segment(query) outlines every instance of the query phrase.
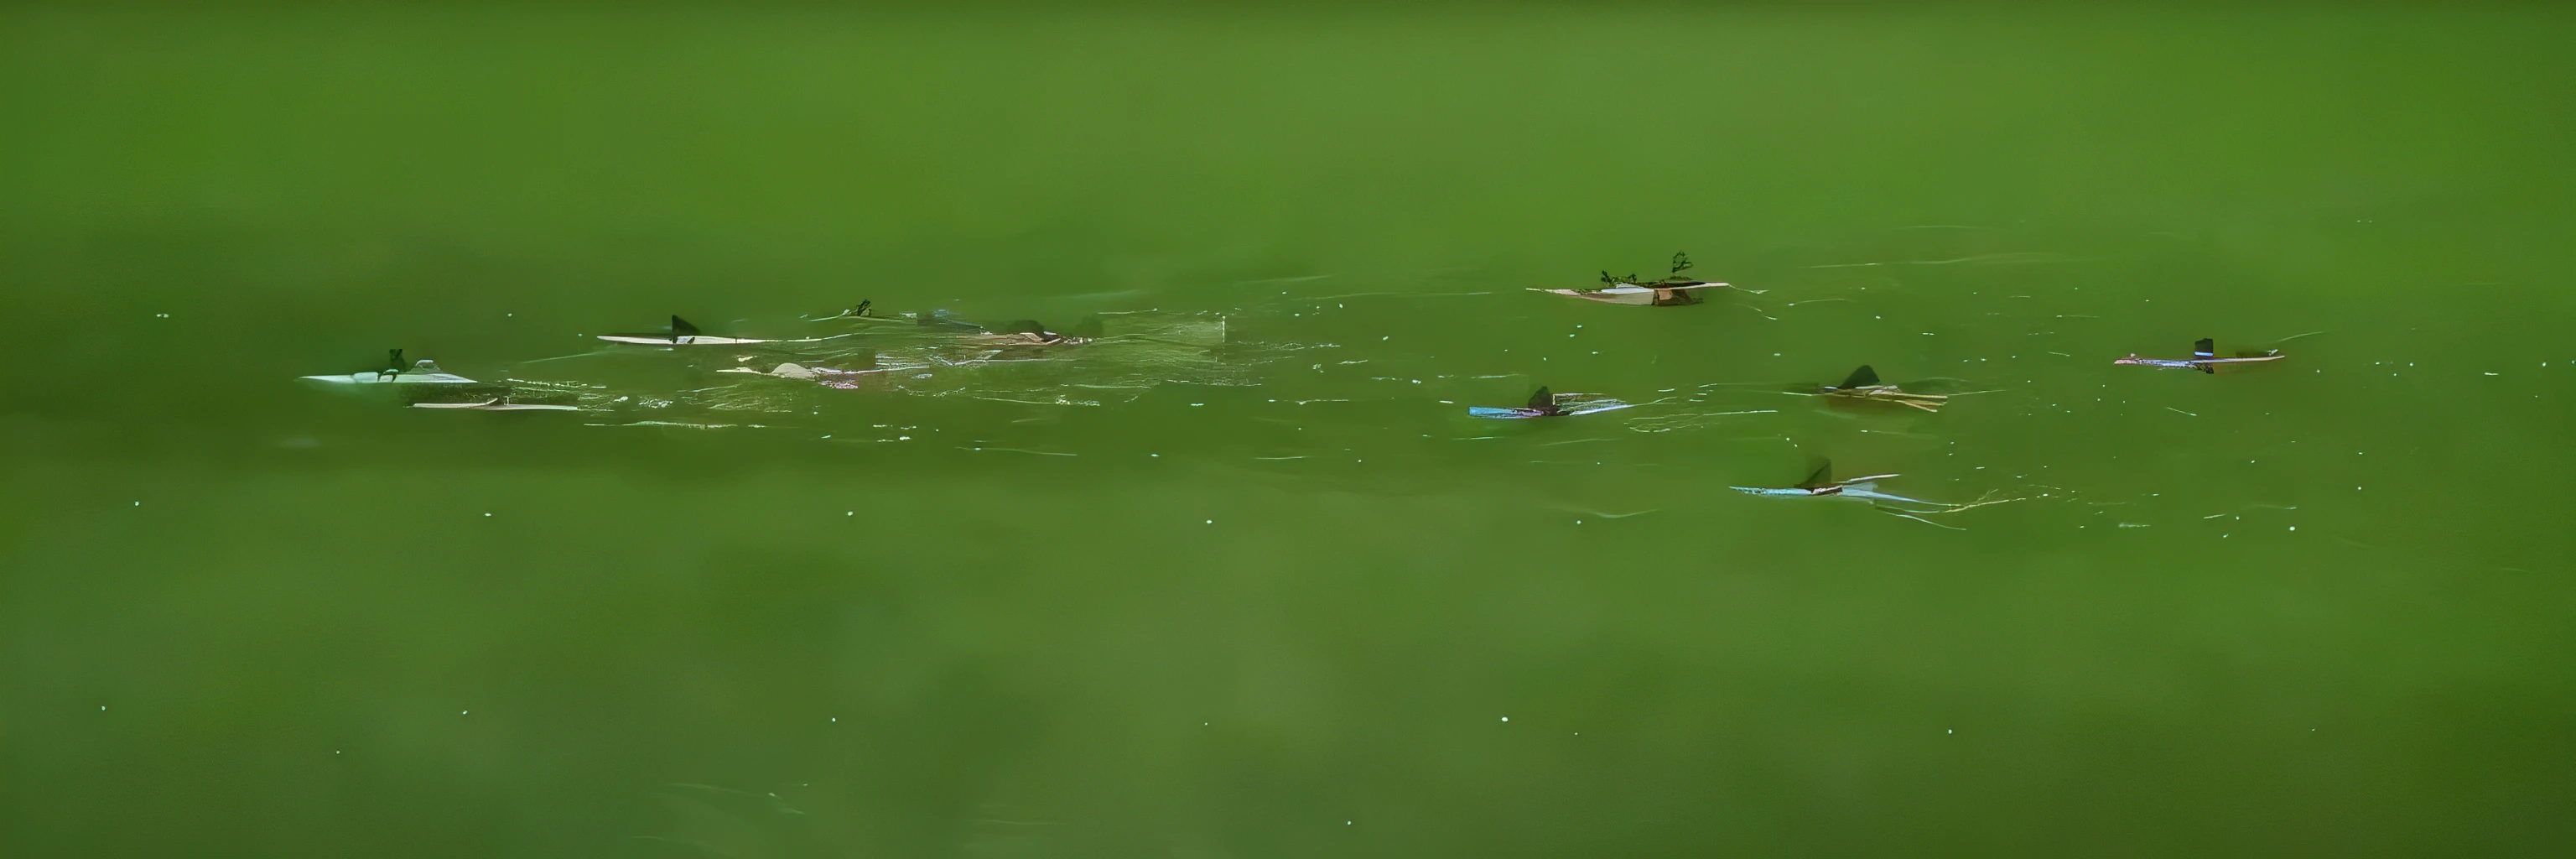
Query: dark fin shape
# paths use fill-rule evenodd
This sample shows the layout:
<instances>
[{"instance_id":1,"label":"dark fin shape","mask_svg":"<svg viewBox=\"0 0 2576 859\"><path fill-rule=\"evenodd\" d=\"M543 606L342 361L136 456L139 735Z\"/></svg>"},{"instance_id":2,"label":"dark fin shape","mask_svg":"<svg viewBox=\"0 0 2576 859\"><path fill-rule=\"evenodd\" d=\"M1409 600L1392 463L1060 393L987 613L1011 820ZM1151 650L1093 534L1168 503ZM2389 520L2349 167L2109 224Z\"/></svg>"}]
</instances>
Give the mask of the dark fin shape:
<instances>
[{"instance_id":1,"label":"dark fin shape","mask_svg":"<svg viewBox=\"0 0 2576 859\"><path fill-rule=\"evenodd\" d=\"M1816 468L1807 479L1798 484L1798 488L1815 488L1828 485L1832 482L1830 476L1831 465L1829 460L1820 460Z\"/></svg>"},{"instance_id":2,"label":"dark fin shape","mask_svg":"<svg viewBox=\"0 0 2576 859\"><path fill-rule=\"evenodd\" d=\"M1542 386L1533 394L1528 402L1528 407L1538 409L1553 409L1555 405L1555 400L1554 396L1548 387Z\"/></svg>"},{"instance_id":3,"label":"dark fin shape","mask_svg":"<svg viewBox=\"0 0 2576 859\"><path fill-rule=\"evenodd\" d=\"M1070 329L1067 333L1071 336L1087 339L1098 339L1103 336L1105 325L1101 319L1095 316L1085 318Z\"/></svg>"},{"instance_id":4,"label":"dark fin shape","mask_svg":"<svg viewBox=\"0 0 2576 859\"><path fill-rule=\"evenodd\" d=\"M1045 326L1039 321L1031 319L1012 320L996 329L998 333L1012 334L1044 334L1049 333Z\"/></svg>"},{"instance_id":5,"label":"dark fin shape","mask_svg":"<svg viewBox=\"0 0 2576 859\"><path fill-rule=\"evenodd\" d=\"M2202 358L2210 358L2215 357L2213 338L2203 338L2195 342L2195 357Z\"/></svg>"},{"instance_id":6,"label":"dark fin shape","mask_svg":"<svg viewBox=\"0 0 2576 859\"><path fill-rule=\"evenodd\" d=\"M696 337L700 332L698 328L680 317L673 315L671 321L672 340L676 341L683 338Z\"/></svg>"},{"instance_id":7,"label":"dark fin shape","mask_svg":"<svg viewBox=\"0 0 2576 859\"><path fill-rule=\"evenodd\" d=\"M1870 365L1863 364L1859 367L1837 387L1847 389L1878 385L1881 381Z\"/></svg>"},{"instance_id":8,"label":"dark fin shape","mask_svg":"<svg viewBox=\"0 0 2576 859\"><path fill-rule=\"evenodd\" d=\"M406 368L403 359L404 349L389 349L388 372L399 373Z\"/></svg>"},{"instance_id":9,"label":"dark fin shape","mask_svg":"<svg viewBox=\"0 0 2576 859\"><path fill-rule=\"evenodd\" d=\"M868 315L873 300L863 300L849 311L849 315L854 316L863 317Z\"/></svg>"}]
</instances>

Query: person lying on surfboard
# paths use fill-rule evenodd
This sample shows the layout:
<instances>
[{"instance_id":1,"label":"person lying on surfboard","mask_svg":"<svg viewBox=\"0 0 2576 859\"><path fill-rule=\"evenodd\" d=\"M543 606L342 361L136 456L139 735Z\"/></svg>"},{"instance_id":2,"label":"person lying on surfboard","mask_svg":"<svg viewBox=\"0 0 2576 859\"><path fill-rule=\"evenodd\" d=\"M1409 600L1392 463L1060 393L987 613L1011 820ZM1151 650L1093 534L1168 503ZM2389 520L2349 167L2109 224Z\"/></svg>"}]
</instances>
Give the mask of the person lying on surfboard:
<instances>
[{"instance_id":1,"label":"person lying on surfboard","mask_svg":"<svg viewBox=\"0 0 2576 859\"><path fill-rule=\"evenodd\" d=\"M2128 365L2193 370L2213 375L2220 366L2251 364L2278 360L2285 357L2276 350L2265 353L2243 354L2234 357L2220 358L2215 355L2213 338L2203 338L2195 342L2194 356L2189 359L2144 358L2133 352L2126 357L2113 360L2115 365Z\"/></svg>"},{"instance_id":2,"label":"person lying on surfboard","mask_svg":"<svg viewBox=\"0 0 2576 859\"><path fill-rule=\"evenodd\" d=\"M673 314L669 333L598 334L598 339L613 343L636 345L673 347L686 346L728 346L785 343L809 343L826 341L849 335L834 335L829 337L781 339L740 338L705 335L694 325Z\"/></svg>"},{"instance_id":3,"label":"person lying on surfboard","mask_svg":"<svg viewBox=\"0 0 2576 859\"><path fill-rule=\"evenodd\" d=\"M1090 318L1072 328L1069 333L1059 333L1034 320L1015 320L993 329L959 318L944 309L921 314L902 314L924 329L940 329L963 333L966 344L989 347L1071 345L1081 345L1100 338L1101 322L1096 318ZM872 301L864 300L837 315L810 320L816 322L842 320L873 322L894 322L897 318L872 315Z\"/></svg>"},{"instance_id":4,"label":"person lying on surfboard","mask_svg":"<svg viewBox=\"0 0 2576 859\"><path fill-rule=\"evenodd\" d=\"M1613 304L1663 306L1693 305L1703 302L1702 290L1721 287L1734 288L1725 283L1700 281L1680 274L1693 267L1685 253L1677 252L1674 256L1667 277L1649 282L1634 274L1621 278L1602 271L1600 279L1603 287L1587 289L1549 289L1535 288L1531 290Z\"/></svg>"},{"instance_id":5,"label":"person lying on surfboard","mask_svg":"<svg viewBox=\"0 0 2576 859\"><path fill-rule=\"evenodd\" d=\"M1553 394L1548 387L1540 387L1524 406L1507 408L1470 406L1468 412L1471 417L1510 419L1571 416L1627 408L1630 404L1618 400L1586 394Z\"/></svg>"},{"instance_id":6,"label":"person lying on surfboard","mask_svg":"<svg viewBox=\"0 0 2576 859\"><path fill-rule=\"evenodd\" d=\"M403 361L403 349L390 349L386 368L342 375L317 375L298 377L302 380L332 385L374 385L378 384L431 385L465 385L478 384L474 379L444 372L432 359L422 359L407 366Z\"/></svg>"},{"instance_id":7,"label":"person lying on surfboard","mask_svg":"<svg viewBox=\"0 0 2576 859\"><path fill-rule=\"evenodd\" d=\"M826 317L807 317L806 322L821 322L843 320L851 320L877 322L892 321L886 317L875 316L871 311L872 300L863 300L857 304L835 315Z\"/></svg>"},{"instance_id":8,"label":"person lying on surfboard","mask_svg":"<svg viewBox=\"0 0 2576 859\"><path fill-rule=\"evenodd\" d=\"M421 401L410 403L413 408L448 410L509 411L579 411L582 407L571 402L550 401L555 397L530 397L511 390L482 398L448 401Z\"/></svg>"},{"instance_id":9,"label":"person lying on surfboard","mask_svg":"<svg viewBox=\"0 0 2576 859\"><path fill-rule=\"evenodd\" d=\"M1728 488L1749 494L1767 497L1845 497L1867 499L1885 498L1918 505L1937 506L1937 502L1930 502L1877 493L1875 481L1900 476L1895 473L1874 475L1835 480L1830 475L1831 465L1828 461L1820 463L1806 479L1790 487L1752 487L1732 486Z\"/></svg>"},{"instance_id":10,"label":"person lying on surfboard","mask_svg":"<svg viewBox=\"0 0 2576 859\"><path fill-rule=\"evenodd\" d=\"M1936 386L1934 382L1920 382L1903 385L1882 383L1871 365L1862 365L1837 386L1804 385L1791 389L1791 393L1851 400L1883 402L1906 406L1927 412L1936 412L1954 393L1936 393L1925 389Z\"/></svg>"},{"instance_id":11,"label":"person lying on surfboard","mask_svg":"<svg viewBox=\"0 0 2576 859\"><path fill-rule=\"evenodd\" d=\"M350 390L390 391L413 407L439 409L471 409L493 411L540 410L575 410L579 392L572 389L556 390L524 383L487 383L443 371L432 359L422 359L407 366L403 362L403 349L390 349L387 368L343 375L304 376L299 379Z\"/></svg>"},{"instance_id":12,"label":"person lying on surfboard","mask_svg":"<svg viewBox=\"0 0 2576 859\"><path fill-rule=\"evenodd\" d=\"M1068 346L1087 344L1100 337L1101 326L1097 319L1086 320L1084 324L1076 326L1070 334L1052 331L1037 320L1014 320L992 329L986 329L965 336L963 341L971 345L995 347L1063 345Z\"/></svg>"},{"instance_id":13,"label":"person lying on surfboard","mask_svg":"<svg viewBox=\"0 0 2576 859\"><path fill-rule=\"evenodd\" d=\"M1986 497L1964 504L1928 501L1878 492L1877 481L1900 476L1893 473L1834 480L1830 475L1830 461L1821 461L1808 478L1792 487L1728 487L1744 493L1764 497L1834 497L1866 500L1882 512L1937 525L1919 515L1957 512L1973 508L2023 499Z\"/></svg>"},{"instance_id":14,"label":"person lying on surfboard","mask_svg":"<svg viewBox=\"0 0 2576 859\"><path fill-rule=\"evenodd\" d=\"M921 369L921 365L876 366L875 356L866 356L867 367L863 369L848 369L819 365L809 365L792 362L780 363L770 370L762 370L751 367L737 367L721 369L715 372L762 375L775 378L811 382L826 387L847 390L861 390L863 380L876 380L881 388L886 373Z\"/></svg>"}]
</instances>

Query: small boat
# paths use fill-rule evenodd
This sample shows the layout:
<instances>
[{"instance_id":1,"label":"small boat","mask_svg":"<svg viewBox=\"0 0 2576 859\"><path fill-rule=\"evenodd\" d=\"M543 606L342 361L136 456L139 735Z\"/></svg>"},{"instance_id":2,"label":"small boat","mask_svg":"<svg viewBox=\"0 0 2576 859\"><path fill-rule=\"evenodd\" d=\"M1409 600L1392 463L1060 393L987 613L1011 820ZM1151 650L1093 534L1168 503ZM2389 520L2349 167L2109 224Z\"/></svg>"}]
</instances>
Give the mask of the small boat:
<instances>
[{"instance_id":1,"label":"small boat","mask_svg":"<svg viewBox=\"0 0 2576 859\"><path fill-rule=\"evenodd\" d=\"M900 321L893 318L875 315L871 311L873 300L863 300L857 304L835 315L822 317L807 317L806 322L825 322L843 320L860 321L878 323Z\"/></svg>"},{"instance_id":2,"label":"small boat","mask_svg":"<svg viewBox=\"0 0 2576 859\"><path fill-rule=\"evenodd\" d=\"M1622 278L1603 271L1600 278L1603 287L1566 289L1530 288L1535 291L1584 299L1604 303L1628 305L1671 306L1698 304L1704 301L1702 291L1713 288L1732 288L1728 283L1700 281L1680 274L1694 266L1684 253L1676 252L1668 276L1659 280L1647 281L1634 274Z\"/></svg>"},{"instance_id":3,"label":"small boat","mask_svg":"<svg viewBox=\"0 0 2576 859\"><path fill-rule=\"evenodd\" d=\"M2194 370L2212 375L2222 366L2250 364L2274 361L2286 357L2275 350L2266 353L2246 354L2226 358L2216 357L2213 338L2203 338L2195 342L2194 358L2185 359L2144 358L2133 352L2128 356L2114 360L2113 364Z\"/></svg>"},{"instance_id":4,"label":"small boat","mask_svg":"<svg viewBox=\"0 0 2576 859\"><path fill-rule=\"evenodd\" d=\"M504 396L471 401L455 402L416 402L411 404L413 408L448 410L515 411L579 411L580 406L556 403L529 403L513 402Z\"/></svg>"},{"instance_id":5,"label":"small boat","mask_svg":"<svg viewBox=\"0 0 2576 859\"><path fill-rule=\"evenodd\" d=\"M599 340L613 343L667 347L690 346L723 346L821 342L849 335L838 335L816 338L775 339L743 338L705 335L694 325L674 314L669 333L597 334Z\"/></svg>"},{"instance_id":6,"label":"small boat","mask_svg":"<svg viewBox=\"0 0 2576 859\"><path fill-rule=\"evenodd\" d=\"M1041 346L1055 345L1070 346L1088 344L1100 336L1100 326L1095 319L1075 328L1073 333L1060 333L1050 330L1039 321L1023 319L1010 322L996 328L980 330L966 335L961 339L967 344L988 347Z\"/></svg>"},{"instance_id":7,"label":"small boat","mask_svg":"<svg viewBox=\"0 0 2576 859\"><path fill-rule=\"evenodd\" d=\"M1585 394L1554 394L1548 387L1540 387L1524 406L1504 408L1498 407L1469 406L1468 413L1473 417L1500 419L1514 419L1574 416L1626 408L1632 405L1623 401Z\"/></svg>"},{"instance_id":8,"label":"small boat","mask_svg":"<svg viewBox=\"0 0 2576 859\"><path fill-rule=\"evenodd\" d=\"M1928 412L1937 411L1951 395L1914 392L1909 392L1899 385L1882 383L1871 366L1866 364L1859 367L1839 385L1817 387L1805 392L1812 395L1848 399L1887 402L1906 406Z\"/></svg>"},{"instance_id":9,"label":"small boat","mask_svg":"<svg viewBox=\"0 0 2576 859\"><path fill-rule=\"evenodd\" d=\"M302 380L330 385L465 385L478 384L476 380L445 372L431 359L422 359L407 366L403 362L403 349L391 349L389 353L389 363L385 369L340 375L315 375L298 377Z\"/></svg>"},{"instance_id":10,"label":"small boat","mask_svg":"<svg viewBox=\"0 0 2576 859\"><path fill-rule=\"evenodd\" d=\"M1938 502L1895 495L1878 491L1877 481L1900 476L1892 473L1835 480L1830 477L1831 463L1823 460L1805 480L1791 487L1728 487L1744 493L1764 497L1819 497L1864 500L1880 512L1945 528L1954 528L1922 517L1930 515L1956 513L1971 509L2028 499L1991 492L1974 501L1963 503Z\"/></svg>"},{"instance_id":11,"label":"small boat","mask_svg":"<svg viewBox=\"0 0 2576 859\"><path fill-rule=\"evenodd\" d=\"M1847 497L1871 499L1888 499L1921 505L1937 506L1937 502L1928 502L1877 493L1875 481L1901 475L1892 473L1850 478L1837 481L1830 477L1831 462L1820 463L1806 480L1790 487L1728 487L1741 492L1764 497Z\"/></svg>"}]
</instances>

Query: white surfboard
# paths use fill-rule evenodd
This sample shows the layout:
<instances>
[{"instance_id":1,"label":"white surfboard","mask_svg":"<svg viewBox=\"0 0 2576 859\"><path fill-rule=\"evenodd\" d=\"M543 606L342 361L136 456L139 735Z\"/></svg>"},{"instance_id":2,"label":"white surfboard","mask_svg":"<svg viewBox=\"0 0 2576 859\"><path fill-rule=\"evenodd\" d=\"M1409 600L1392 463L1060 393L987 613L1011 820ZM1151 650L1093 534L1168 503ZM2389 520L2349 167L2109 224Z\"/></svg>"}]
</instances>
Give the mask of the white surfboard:
<instances>
[{"instance_id":1,"label":"white surfboard","mask_svg":"<svg viewBox=\"0 0 2576 859\"><path fill-rule=\"evenodd\" d=\"M675 315L671 319L671 331L667 334L611 334L597 335L600 340L613 343L636 345L674 347L683 346L732 346L783 343L805 343L820 342L850 336L846 334L815 338L779 339L743 338L703 335L696 326Z\"/></svg>"},{"instance_id":2,"label":"white surfboard","mask_svg":"<svg viewBox=\"0 0 2576 859\"><path fill-rule=\"evenodd\" d=\"M690 335L680 336L637 334L597 335L600 340L613 343L653 346L723 346L777 343L796 343L819 342L828 338L782 339L740 338L704 335Z\"/></svg>"},{"instance_id":3,"label":"white surfboard","mask_svg":"<svg viewBox=\"0 0 2576 859\"><path fill-rule=\"evenodd\" d=\"M1691 284L1649 286L1623 283L1608 288L1592 289L1551 289L1531 288L1531 290L1605 303L1635 305L1652 305L1660 292L1679 292L1717 287L1729 287L1727 283L1703 282Z\"/></svg>"},{"instance_id":4,"label":"white surfboard","mask_svg":"<svg viewBox=\"0 0 2576 859\"><path fill-rule=\"evenodd\" d=\"M455 403L413 403L414 408L453 410L516 411L578 411L578 406L558 404L543 404L509 403L496 398L484 401Z\"/></svg>"},{"instance_id":5,"label":"white surfboard","mask_svg":"<svg viewBox=\"0 0 2576 859\"><path fill-rule=\"evenodd\" d=\"M401 370L368 371L341 375L315 375L298 377L302 380L331 385L438 384L450 385L477 384L476 380L445 372L431 359L422 359ZM400 350L392 350L393 366L400 367Z\"/></svg>"},{"instance_id":6,"label":"white surfboard","mask_svg":"<svg viewBox=\"0 0 2576 859\"><path fill-rule=\"evenodd\" d=\"M408 371L396 375L370 371L343 375L315 375L298 377L302 380L335 385L420 384L477 384L476 380L448 373L435 371L430 372Z\"/></svg>"}]
</instances>

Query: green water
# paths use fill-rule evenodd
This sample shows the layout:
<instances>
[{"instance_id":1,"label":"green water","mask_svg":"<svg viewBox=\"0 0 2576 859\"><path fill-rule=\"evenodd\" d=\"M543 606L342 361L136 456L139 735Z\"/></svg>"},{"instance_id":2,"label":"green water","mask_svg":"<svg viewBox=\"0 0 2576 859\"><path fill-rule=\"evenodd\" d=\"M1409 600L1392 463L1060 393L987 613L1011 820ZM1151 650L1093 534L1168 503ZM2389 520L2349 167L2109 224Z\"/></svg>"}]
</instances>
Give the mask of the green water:
<instances>
[{"instance_id":1,"label":"green water","mask_svg":"<svg viewBox=\"0 0 2576 859\"><path fill-rule=\"evenodd\" d=\"M0 13L0 308L14 321L0 419L0 852L726 856L1387 856L1664 853L2549 852L2576 838L2567 420L2572 416L2570 15L2534 4L2423 11L1914 12L1875 8L1028 11L999 5L917 15L778 10L13 8ZM734 353L592 355L590 335L688 316L712 333L796 335L855 301L983 319L1225 321L1222 345L938 376L936 390L835 390L755 377L758 410L685 403L661 426L633 413L436 413L318 391L293 377L374 369L389 347L477 378L546 376L645 399L691 397ZM1680 309L1603 306L1522 291L1658 267L1678 248L1708 277L1759 290ZM1831 409L1760 386L1835 379L1866 361L1892 381L1955 376L1980 390L1937 413ZM1794 484L1818 457L1914 498L2028 497L1914 523L1848 500L1748 498L1725 486ZM1561 421L1473 422L1466 404L1515 405L1539 384L1642 404ZM2201 336L2288 360L2221 376L2109 365L2120 355L2180 356Z\"/></svg>"}]
</instances>

